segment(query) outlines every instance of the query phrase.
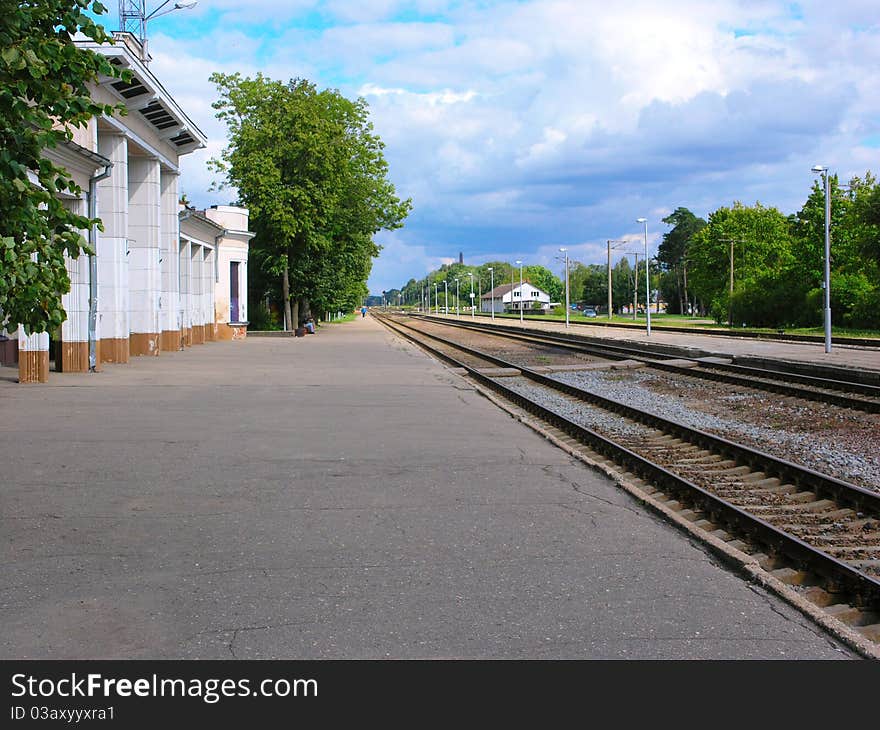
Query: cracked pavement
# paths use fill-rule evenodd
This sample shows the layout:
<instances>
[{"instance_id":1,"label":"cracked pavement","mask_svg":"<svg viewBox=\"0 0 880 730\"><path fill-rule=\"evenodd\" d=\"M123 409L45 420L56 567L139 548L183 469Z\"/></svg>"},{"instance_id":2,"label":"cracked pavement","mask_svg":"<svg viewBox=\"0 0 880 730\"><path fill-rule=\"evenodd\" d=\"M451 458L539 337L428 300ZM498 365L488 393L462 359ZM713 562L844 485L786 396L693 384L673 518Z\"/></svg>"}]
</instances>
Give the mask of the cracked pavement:
<instances>
[{"instance_id":1,"label":"cracked pavement","mask_svg":"<svg viewBox=\"0 0 880 730\"><path fill-rule=\"evenodd\" d=\"M17 658L845 658L853 655L789 606L721 566L700 546L645 510L612 483L509 417L437 363L367 320L320 328L316 337L214 343L117 366L93 376L54 373L48 386L17 386L0 369L0 403L15 416L0 423L4 460L0 490L0 657Z\"/></svg>"}]
</instances>

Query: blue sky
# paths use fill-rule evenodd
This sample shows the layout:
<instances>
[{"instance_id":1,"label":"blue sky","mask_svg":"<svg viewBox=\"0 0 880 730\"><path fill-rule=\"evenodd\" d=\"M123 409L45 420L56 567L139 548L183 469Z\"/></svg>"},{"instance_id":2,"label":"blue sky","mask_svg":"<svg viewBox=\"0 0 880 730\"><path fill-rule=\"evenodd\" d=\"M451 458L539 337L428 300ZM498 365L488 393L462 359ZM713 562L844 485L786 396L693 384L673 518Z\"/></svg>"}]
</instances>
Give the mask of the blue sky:
<instances>
[{"instance_id":1,"label":"blue sky","mask_svg":"<svg viewBox=\"0 0 880 730\"><path fill-rule=\"evenodd\" d=\"M209 148L184 159L181 186L197 206L231 202L235 191L209 192L212 179L204 163L225 145L224 129L213 117L214 88L206 81L212 71L262 73L277 79L303 77L368 101L376 129L385 142L391 177L402 197L413 197L414 210L403 229L378 235L383 248L368 282L373 293L400 285L464 254L466 263L518 259L559 269L557 248L567 246L572 257L586 263L605 263L605 239L641 239L636 217L647 217L652 251L666 228L660 219L680 205L702 215L736 200L777 206L786 213L796 210L810 191L812 164L826 164L844 177L880 169L880 17L876 0L779 2L774 0L479 0L201 0L197 6L150 21L148 28L153 71L210 139ZM104 0L112 9L104 25L116 28L116 2Z\"/></svg>"}]
</instances>

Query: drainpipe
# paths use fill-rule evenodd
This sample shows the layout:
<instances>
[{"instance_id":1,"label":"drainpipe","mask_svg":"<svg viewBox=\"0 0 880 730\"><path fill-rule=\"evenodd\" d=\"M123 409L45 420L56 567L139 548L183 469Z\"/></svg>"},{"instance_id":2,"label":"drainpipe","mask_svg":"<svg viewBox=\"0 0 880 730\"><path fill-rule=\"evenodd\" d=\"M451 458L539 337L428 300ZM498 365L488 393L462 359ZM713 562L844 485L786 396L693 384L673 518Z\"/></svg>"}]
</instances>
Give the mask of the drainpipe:
<instances>
[{"instance_id":1,"label":"drainpipe","mask_svg":"<svg viewBox=\"0 0 880 730\"><path fill-rule=\"evenodd\" d=\"M89 256L89 308L88 331L89 359L89 372L96 372L97 368L96 336L97 324L97 258L96 253L98 233L97 224L93 224L89 230L89 244L92 252ZM113 167L113 163L109 163L104 167L104 172L90 178L89 183L89 219L97 218L98 201L97 197L98 189L98 182L109 177Z\"/></svg>"}]
</instances>

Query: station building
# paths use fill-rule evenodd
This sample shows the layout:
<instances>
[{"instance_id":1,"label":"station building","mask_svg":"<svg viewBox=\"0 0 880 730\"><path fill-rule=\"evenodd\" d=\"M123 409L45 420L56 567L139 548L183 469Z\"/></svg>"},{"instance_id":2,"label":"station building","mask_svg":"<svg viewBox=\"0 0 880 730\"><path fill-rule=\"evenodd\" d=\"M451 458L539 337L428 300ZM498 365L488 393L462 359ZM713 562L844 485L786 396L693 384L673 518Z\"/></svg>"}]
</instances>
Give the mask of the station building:
<instances>
[{"instance_id":1,"label":"station building","mask_svg":"<svg viewBox=\"0 0 880 730\"><path fill-rule=\"evenodd\" d=\"M93 99L104 104L124 103L128 114L93 118L86 127L75 129L73 140L46 152L46 156L69 171L84 193L80 197L64 194L64 203L77 213L101 218L104 230L82 231L97 254L66 260L72 288L62 299L67 316L54 340L55 370L70 372L98 371L104 363L127 363L131 357L158 354L213 340L241 338L247 331L247 297L248 210L226 205L197 211L179 205L179 164L181 157L205 146L207 139L147 67L146 54L134 34L117 32L115 45L76 40L78 45L109 57L110 62L131 72L131 79L101 78L92 88ZM48 333L28 335L13 323L6 323L0 357L6 365L17 359L20 382L47 382L50 365Z\"/></svg>"},{"instance_id":2,"label":"station building","mask_svg":"<svg viewBox=\"0 0 880 730\"><path fill-rule=\"evenodd\" d=\"M551 308L551 296L527 280L521 284L504 284L497 286L492 290L481 297L481 307L480 311L486 313L494 311L499 314L506 311L517 312L521 310L531 311L537 307L544 311Z\"/></svg>"}]
</instances>

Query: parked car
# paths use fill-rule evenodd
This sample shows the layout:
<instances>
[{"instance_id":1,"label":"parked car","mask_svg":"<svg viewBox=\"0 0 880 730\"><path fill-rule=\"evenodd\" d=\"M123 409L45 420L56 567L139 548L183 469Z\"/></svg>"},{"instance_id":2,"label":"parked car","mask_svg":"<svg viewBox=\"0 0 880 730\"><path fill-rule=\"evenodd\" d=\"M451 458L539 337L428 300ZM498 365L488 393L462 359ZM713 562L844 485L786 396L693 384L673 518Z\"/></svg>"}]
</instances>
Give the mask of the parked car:
<instances>
[{"instance_id":1,"label":"parked car","mask_svg":"<svg viewBox=\"0 0 880 730\"><path fill-rule=\"evenodd\" d=\"M588 318L596 318L597 314L596 309L591 307L588 307L583 310L583 315Z\"/></svg>"}]
</instances>

